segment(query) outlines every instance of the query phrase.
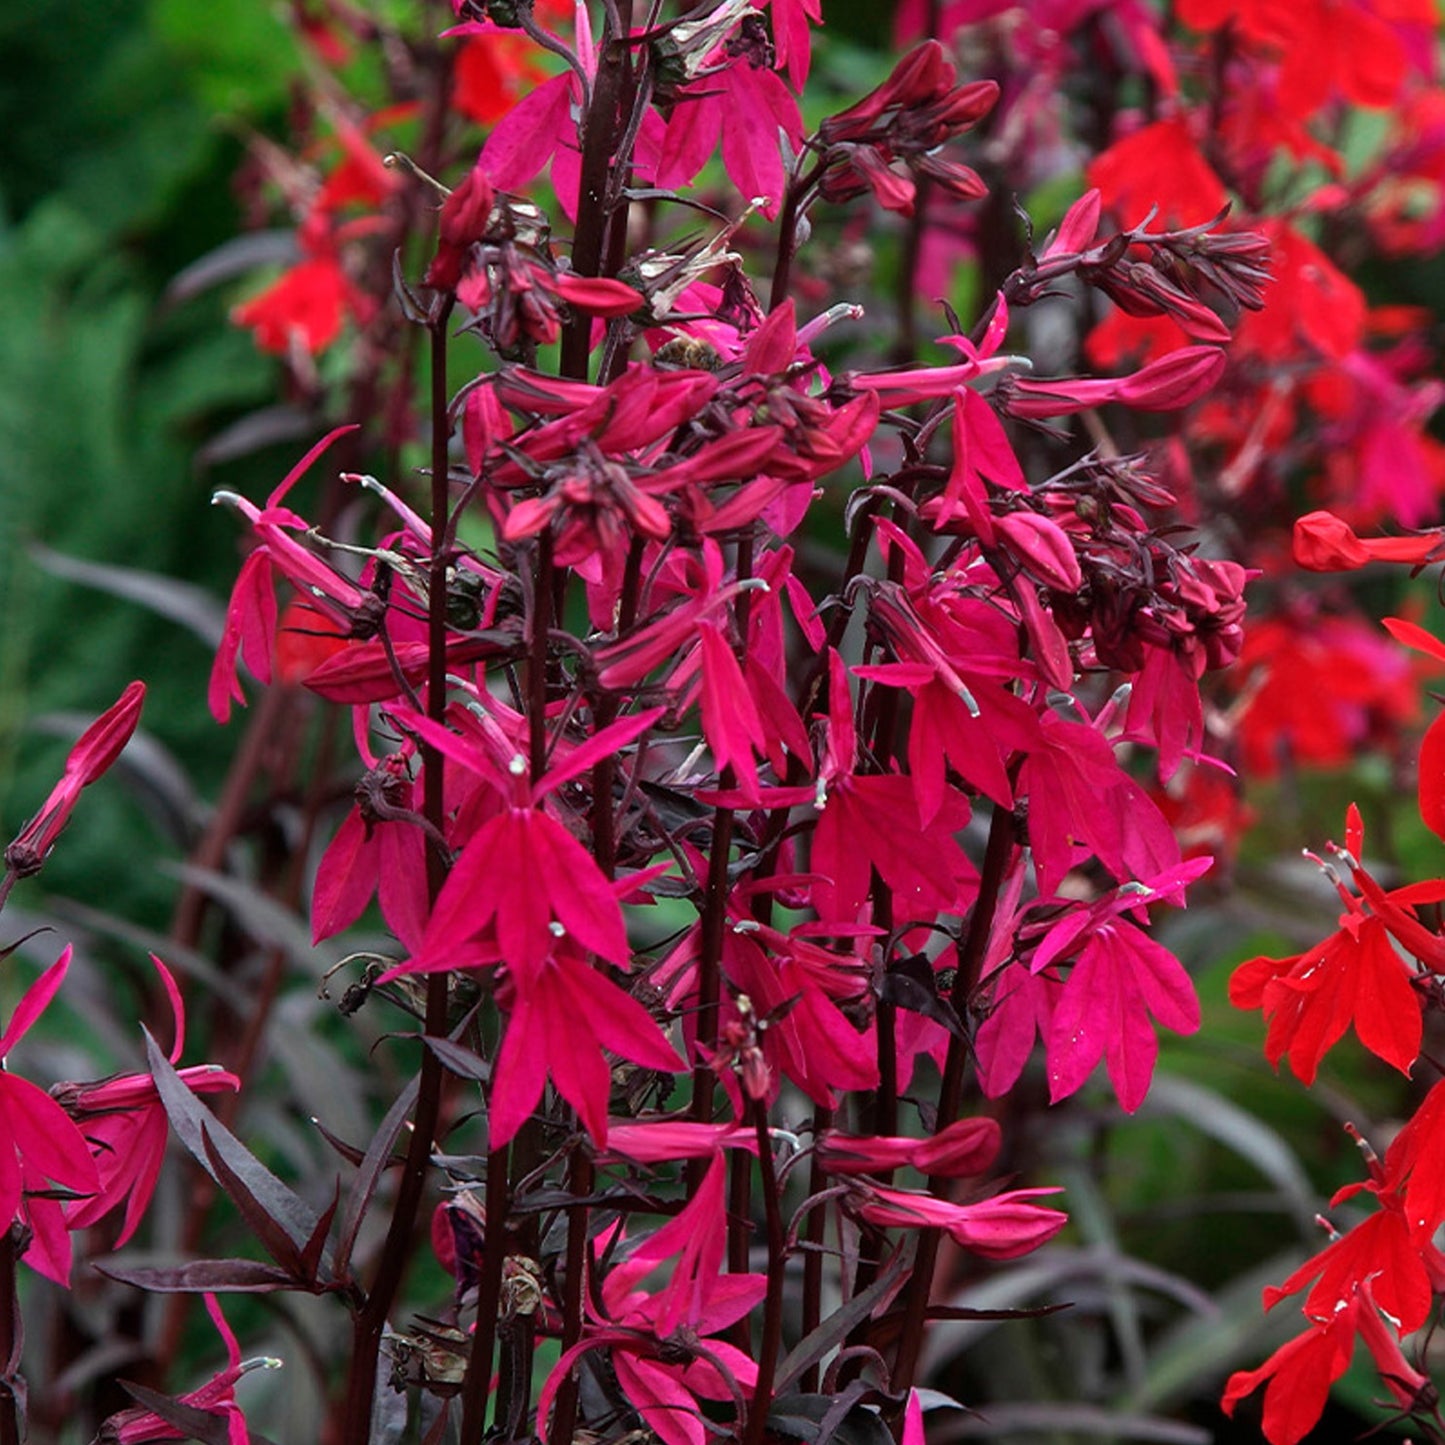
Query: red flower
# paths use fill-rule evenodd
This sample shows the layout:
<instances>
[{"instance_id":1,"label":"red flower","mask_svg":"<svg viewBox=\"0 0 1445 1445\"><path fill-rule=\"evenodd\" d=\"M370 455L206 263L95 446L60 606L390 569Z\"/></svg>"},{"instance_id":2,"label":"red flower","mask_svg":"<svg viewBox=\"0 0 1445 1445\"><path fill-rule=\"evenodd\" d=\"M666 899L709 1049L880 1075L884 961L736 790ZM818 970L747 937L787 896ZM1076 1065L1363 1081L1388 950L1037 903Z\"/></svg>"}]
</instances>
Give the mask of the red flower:
<instances>
[{"instance_id":1,"label":"red flower","mask_svg":"<svg viewBox=\"0 0 1445 1445\"><path fill-rule=\"evenodd\" d=\"M1404 1214L1416 1245L1429 1242L1445 1217L1445 1126L1445 1080L1434 1085L1412 1117L1396 1136L1386 1154L1383 1184L1385 1188L1402 1193Z\"/></svg>"},{"instance_id":2,"label":"red flower","mask_svg":"<svg viewBox=\"0 0 1445 1445\"><path fill-rule=\"evenodd\" d=\"M489 34L470 37L459 49L455 64L452 103L462 115L489 127L502 119L517 101L547 79L546 71L538 64L532 43L518 34Z\"/></svg>"},{"instance_id":3,"label":"red flower","mask_svg":"<svg viewBox=\"0 0 1445 1445\"><path fill-rule=\"evenodd\" d=\"M1221 181L1197 148L1188 122L1182 116L1145 126L1122 139L1092 160L1087 171L1087 183L1100 191L1103 204L1118 213L1127 224L1138 224L1156 206L1166 221L1187 226L1217 217L1229 198Z\"/></svg>"},{"instance_id":4,"label":"red flower","mask_svg":"<svg viewBox=\"0 0 1445 1445\"><path fill-rule=\"evenodd\" d=\"M1341 853L1364 897L1356 898L1336 883L1346 907L1339 930L1302 955L1281 959L1259 956L1239 966L1230 980L1230 997L1236 1008L1261 1008L1270 1024L1264 1051L1273 1066L1287 1056L1297 1077L1307 1086L1314 1082L1320 1060L1352 1025L1367 1049L1408 1075L1419 1053L1422 1033L1421 1004L1411 984L1413 972L1393 946L1398 943L1434 968L1445 967L1445 941L1417 921L1411 910L1415 904L1445 900L1445 882L1415 885L1385 893L1353 859L1363 840L1357 809L1350 805L1349 852Z\"/></svg>"},{"instance_id":5,"label":"red flower","mask_svg":"<svg viewBox=\"0 0 1445 1445\"><path fill-rule=\"evenodd\" d=\"M1351 1308L1314 1325L1303 1334L1285 1344L1256 1370L1236 1372L1229 1379L1220 1405L1231 1418L1239 1401L1265 1383L1263 1430L1271 1445L1295 1445L1311 1430L1324 1409L1331 1385L1346 1372L1355 1347L1355 1300Z\"/></svg>"},{"instance_id":6,"label":"red flower","mask_svg":"<svg viewBox=\"0 0 1445 1445\"><path fill-rule=\"evenodd\" d=\"M1231 1375L1220 1405L1231 1418L1239 1401L1265 1383L1263 1432L1272 1445L1295 1445L1309 1433L1322 1413L1332 1384L1347 1371L1358 1334L1366 1343L1387 1386L1404 1409L1409 1410L1431 1382L1405 1360L1395 1333L1382 1319L1366 1281L1332 1313L1314 1321L1307 1332L1286 1343L1259 1368Z\"/></svg>"},{"instance_id":7,"label":"red flower","mask_svg":"<svg viewBox=\"0 0 1445 1445\"><path fill-rule=\"evenodd\" d=\"M1306 767L1333 767L1349 763L1379 730L1414 722L1419 710L1418 683L1409 665L1372 627L1352 618L1299 613L1252 622L1239 657L1239 677L1247 683L1248 704L1238 726L1246 773L1259 779L1275 776L1285 758ZM1320 678L1330 678L1328 689L1319 688Z\"/></svg>"},{"instance_id":8,"label":"red flower","mask_svg":"<svg viewBox=\"0 0 1445 1445\"><path fill-rule=\"evenodd\" d=\"M297 349L314 357L337 340L348 315L362 316L370 307L345 274L338 259L328 254L309 257L284 272L270 287L233 309L231 316L235 324L253 330L257 347L266 352L287 356Z\"/></svg>"},{"instance_id":9,"label":"red flower","mask_svg":"<svg viewBox=\"0 0 1445 1445\"><path fill-rule=\"evenodd\" d=\"M1244 316L1236 339L1236 350L1255 353L1268 362L1297 364L1301 342L1322 357L1338 361L1358 346L1364 332L1367 311L1363 293L1311 242L1284 221L1261 222L1260 229L1269 241L1272 284L1267 290L1263 308Z\"/></svg>"},{"instance_id":10,"label":"red flower","mask_svg":"<svg viewBox=\"0 0 1445 1445\"><path fill-rule=\"evenodd\" d=\"M1439 530L1409 537L1360 538L1346 522L1327 511L1314 511L1296 520L1293 535L1293 553L1296 563L1307 570L1323 572L1355 570L1372 561L1406 562L1413 566L1423 566L1445 547L1445 538Z\"/></svg>"}]
</instances>

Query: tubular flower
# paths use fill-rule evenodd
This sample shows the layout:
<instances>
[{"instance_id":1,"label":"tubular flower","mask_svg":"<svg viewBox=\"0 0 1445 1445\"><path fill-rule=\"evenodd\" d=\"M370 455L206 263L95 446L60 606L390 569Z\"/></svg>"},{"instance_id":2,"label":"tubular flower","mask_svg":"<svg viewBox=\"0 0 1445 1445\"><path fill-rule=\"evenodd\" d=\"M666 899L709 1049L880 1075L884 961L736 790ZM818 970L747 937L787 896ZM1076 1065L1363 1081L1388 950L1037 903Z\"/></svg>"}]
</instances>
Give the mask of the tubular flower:
<instances>
[{"instance_id":1,"label":"tubular flower","mask_svg":"<svg viewBox=\"0 0 1445 1445\"><path fill-rule=\"evenodd\" d=\"M130 1074L91 1084L57 1085L52 1094L80 1122L98 1170L100 1185L90 1198L80 1201L67 1215L71 1230L89 1226L124 1204L124 1220L115 1244L118 1249L133 1235L154 1192L164 1158L169 1129L167 1114L150 1074ZM217 1065L197 1065L179 1069L179 1077L196 1094L239 1089L240 1080ZM185 1013L180 993L168 968L151 954L171 1007L175 1037L169 1057L171 1064L178 1064L185 1041Z\"/></svg>"},{"instance_id":2,"label":"tubular flower","mask_svg":"<svg viewBox=\"0 0 1445 1445\"><path fill-rule=\"evenodd\" d=\"M1356 570L1372 561L1402 562L1417 568L1445 555L1445 534L1440 529L1410 537L1361 539L1347 522L1327 511L1313 511L1295 522L1293 537L1293 553L1296 563L1307 570L1321 572Z\"/></svg>"},{"instance_id":3,"label":"tubular flower","mask_svg":"<svg viewBox=\"0 0 1445 1445\"><path fill-rule=\"evenodd\" d=\"M69 753L62 776L37 813L3 851L6 868L20 878L38 872L78 801L80 792L111 767L136 729L147 689L140 681L130 683L116 702L83 732Z\"/></svg>"},{"instance_id":4,"label":"tubular flower","mask_svg":"<svg viewBox=\"0 0 1445 1445\"><path fill-rule=\"evenodd\" d=\"M245 1419L235 1397L235 1384L241 1377L257 1368L280 1368L280 1360L265 1357L242 1361L236 1338L222 1314L215 1296L208 1293L205 1297L206 1309L226 1347L228 1361L227 1366L198 1388L174 1399L175 1405L201 1411L225 1421L228 1445L249 1445L250 1436ZM110 1416L102 1425L98 1438L99 1445L148 1445L152 1442L188 1439L188 1433L155 1411L142 1407L132 1407Z\"/></svg>"},{"instance_id":5,"label":"tubular flower","mask_svg":"<svg viewBox=\"0 0 1445 1445\"><path fill-rule=\"evenodd\" d=\"M1017 1258L1047 1243L1069 1222L1066 1213L1034 1204L1036 1197L1063 1192L1056 1188L1038 1188L1007 1191L971 1204L955 1204L932 1196L883 1187L859 1186L859 1195L853 1206L859 1217L872 1224L887 1227L943 1229L960 1246L987 1259L1004 1260Z\"/></svg>"}]
</instances>

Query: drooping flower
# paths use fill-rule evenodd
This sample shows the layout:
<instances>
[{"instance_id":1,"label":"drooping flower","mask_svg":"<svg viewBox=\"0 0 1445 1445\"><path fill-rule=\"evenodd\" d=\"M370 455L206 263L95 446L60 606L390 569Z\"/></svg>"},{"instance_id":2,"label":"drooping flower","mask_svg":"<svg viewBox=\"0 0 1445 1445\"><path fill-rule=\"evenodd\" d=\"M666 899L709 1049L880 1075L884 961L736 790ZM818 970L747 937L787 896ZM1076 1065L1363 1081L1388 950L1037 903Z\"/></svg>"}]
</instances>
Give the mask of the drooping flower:
<instances>
[{"instance_id":1,"label":"drooping flower","mask_svg":"<svg viewBox=\"0 0 1445 1445\"><path fill-rule=\"evenodd\" d=\"M1348 1369L1357 1338L1364 1340L1393 1397L1407 1411L1431 1388L1429 1380L1405 1360L1394 1325L1386 1324L1373 1298L1369 1281L1364 1281L1331 1312L1312 1317L1309 1330L1280 1347L1264 1364L1254 1370L1235 1372L1228 1381L1221 1404L1225 1414L1232 1417L1239 1402L1264 1384L1263 1432L1272 1445L1297 1445L1313 1428L1323 1412L1331 1387Z\"/></svg>"},{"instance_id":2,"label":"drooping flower","mask_svg":"<svg viewBox=\"0 0 1445 1445\"><path fill-rule=\"evenodd\" d=\"M890 1171L907 1164L932 1177L959 1178L979 1174L991 1167L1001 1145L1002 1132L996 1121L988 1118L962 1118L930 1137L921 1139L883 1136L854 1136L831 1130L821 1136L817 1148L823 1167L832 1174L847 1175Z\"/></svg>"},{"instance_id":3,"label":"drooping flower","mask_svg":"<svg viewBox=\"0 0 1445 1445\"><path fill-rule=\"evenodd\" d=\"M154 1193L165 1154L169 1130L168 1117L151 1074L121 1075L91 1084L68 1083L56 1086L54 1095L81 1127L98 1170L99 1185L94 1194L73 1206L67 1216L70 1229L88 1227L124 1204L123 1223L114 1243L118 1249L134 1234ZM179 1068L178 1077L196 1094L236 1090L241 1083L234 1074L210 1064ZM181 994L171 973L156 955L151 955L171 1007L174 1035L169 1062L179 1063L185 1040L185 1014Z\"/></svg>"},{"instance_id":4,"label":"drooping flower","mask_svg":"<svg viewBox=\"0 0 1445 1445\"><path fill-rule=\"evenodd\" d=\"M207 1293L204 1297L206 1309L226 1348L228 1365L196 1389L176 1397L175 1404L222 1418L226 1424L228 1445L249 1445L250 1435L243 1413L235 1398L235 1384L244 1375L257 1368L280 1368L281 1360L265 1357L242 1361L237 1340L225 1319L215 1296ZM103 1424L97 1440L103 1445L148 1445L153 1442L187 1439L187 1433L152 1409L136 1405L110 1416Z\"/></svg>"},{"instance_id":5,"label":"drooping flower","mask_svg":"<svg viewBox=\"0 0 1445 1445\"><path fill-rule=\"evenodd\" d=\"M1066 1213L1036 1204L1034 1199L1063 1192L1055 1187L1011 1190L968 1204L955 1204L931 1195L860 1183L851 1207L863 1220L881 1227L940 1228L963 1248L990 1260L1010 1260L1031 1252L1052 1238L1069 1222Z\"/></svg>"}]
</instances>

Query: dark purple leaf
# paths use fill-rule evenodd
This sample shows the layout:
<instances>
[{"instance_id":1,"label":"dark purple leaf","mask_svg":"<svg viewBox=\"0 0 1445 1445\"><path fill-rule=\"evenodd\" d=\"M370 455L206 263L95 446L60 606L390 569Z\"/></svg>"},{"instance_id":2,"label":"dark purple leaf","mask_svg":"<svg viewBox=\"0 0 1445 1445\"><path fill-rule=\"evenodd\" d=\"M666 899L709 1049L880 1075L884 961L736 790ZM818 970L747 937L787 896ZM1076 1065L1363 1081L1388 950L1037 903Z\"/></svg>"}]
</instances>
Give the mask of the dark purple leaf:
<instances>
[{"instance_id":1,"label":"dark purple leaf","mask_svg":"<svg viewBox=\"0 0 1445 1445\"><path fill-rule=\"evenodd\" d=\"M896 1286L905 1269L902 1252L895 1252L873 1283L832 1313L799 1342L779 1365L775 1389L779 1397L801 1377L806 1370L834 1351Z\"/></svg>"},{"instance_id":2,"label":"dark purple leaf","mask_svg":"<svg viewBox=\"0 0 1445 1445\"><path fill-rule=\"evenodd\" d=\"M897 960L890 964L879 985L878 994L882 1001L921 1015L938 1024L963 1042L969 1043L969 1035L949 1001L938 994L936 977L930 961L923 954Z\"/></svg>"},{"instance_id":3,"label":"dark purple leaf","mask_svg":"<svg viewBox=\"0 0 1445 1445\"><path fill-rule=\"evenodd\" d=\"M485 1083L490 1077L490 1065L472 1051L448 1039L428 1035L423 1037L423 1042L450 1072L462 1078Z\"/></svg>"},{"instance_id":4,"label":"dark purple leaf","mask_svg":"<svg viewBox=\"0 0 1445 1445\"><path fill-rule=\"evenodd\" d=\"M325 1126L317 1118L312 1118L311 1122L327 1143L341 1158L354 1167L359 1166L364 1157L364 1151L348 1143Z\"/></svg>"},{"instance_id":5,"label":"dark purple leaf","mask_svg":"<svg viewBox=\"0 0 1445 1445\"><path fill-rule=\"evenodd\" d=\"M141 1406L181 1432L181 1438L198 1442L202 1445L229 1445L229 1414L203 1410L129 1381L119 1381L121 1385Z\"/></svg>"},{"instance_id":6,"label":"dark purple leaf","mask_svg":"<svg viewBox=\"0 0 1445 1445\"><path fill-rule=\"evenodd\" d=\"M861 1380L855 1380L838 1395L792 1395L775 1398L768 1415L767 1426L772 1432L785 1438L803 1441L811 1445L828 1445L831 1440L842 1445L892 1445L892 1438L880 1415L858 1403L861 1396L870 1392L871 1387Z\"/></svg>"},{"instance_id":7,"label":"dark purple leaf","mask_svg":"<svg viewBox=\"0 0 1445 1445\"><path fill-rule=\"evenodd\" d=\"M315 1230L302 1251L302 1263L307 1279L313 1281L318 1279L324 1257L325 1245L340 1202L340 1179L335 1182L332 1201L319 1219Z\"/></svg>"},{"instance_id":8,"label":"dark purple leaf","mask_svg":"<svg viewBox=\"0 0 1445 1445\"><path fill-rule=\"evenodd\" d=\"M213 594L198 586L153 572L110 564L102 564L56 552L38 543L32 543L28 550L33 560L45 571L53 575L140 605L190 631L212 650L219 645L225 630L225 609Z\"/></svg>"},{"instance_id":9,"label":"dark purple leaf","mask_svg":"<svg viewBox=\"0 0 1445 1445\"><path fill-rule=\"evenodd\" d=\"M226 1188L211 1162L211 1149L225 1161L229 1174L241 1183L263 1213L281 1229L298 1254L314 1234L319 1220L318 1214L251 1154L179 1078L175 1071L147 1030L145 1034L148 1065L166 1113L181 1142L219 1186Z\"/></svg>"},{"instance_id":10,"label":"dark purple leaf","mask_svg":"<svg viewBox=\"0 0 1445 1445\"><path fill-rule=\"evenodd\" d=\"M210 288L244 275L264 266L280 265L291 266L302 258L295 230L289 228L251 232L225 241L178 272L166 287L165 298L167 305L174 305L191 298Z\"/></svg>"},{"instance_id":11,"label":"dark purple leaf","mask_svg":"<svg viewBox=\"0 0 1445 1445\"><path fill-rule=\"evenodd\" d=\"M315 418L291 406L277 405L263 408L243 416L214 435L195 452L195 465L202 471L238 458L247 456L266 447L310 436L315 428Z\"/></svg>"},{"instance_id":12,"label":"dark purple leaf","mask_svg":"<svg viewBox=\"0 0 1445 1445\"><path fill-rule=\"evenodd\" d=\"M208 1127L202 1124L202 1140L211 1173L224 1192L236 1205L254 1234L269 1254L289 1273L293 1283L304 1286L311 1282L306 1278L301 1251L278 1220L272 1217L236 1171L232 1169L216 1147Z\"/></svg>"},{"instance_id":13,"label":"dark purple leaf","mask_svg":"<svg viewBox=\"0 0 1445 1445\"><path fill-rule=\"evenodd\" d=\"M334 1267L337 1279L344 1281L347 1277L352 1250L363 1219L383 1171L389 1161L393 1145L411 1114L418 1094L420 1078L417 1074L408 1084L394 1102L375 1134L362 1160L358 1174L349 1192L340 1232Z\"/></svg>"},{"instance_id":14,"label":"dark purple leaf","mask_svg":"<svg viewBox=\"0 0 1445 1445\"><path fill-rule=\"evenodd\" d=\"M98 1272L119 1282L155 1293L249 1292L258 1293L295 1288L294 1280L288 1272L266 1262L242 1259L197 1260L174 1266L130 1265L122 1257L95 1264Z\"/></svg>"}]
</instances>

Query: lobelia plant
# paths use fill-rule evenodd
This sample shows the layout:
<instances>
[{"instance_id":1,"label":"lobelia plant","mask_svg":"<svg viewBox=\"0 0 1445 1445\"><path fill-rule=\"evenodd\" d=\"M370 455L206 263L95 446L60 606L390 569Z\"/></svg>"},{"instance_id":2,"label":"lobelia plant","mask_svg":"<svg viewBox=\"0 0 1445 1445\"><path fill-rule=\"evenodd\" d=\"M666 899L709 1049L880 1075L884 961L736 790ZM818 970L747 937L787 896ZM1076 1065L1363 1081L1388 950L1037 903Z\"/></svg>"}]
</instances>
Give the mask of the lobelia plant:
<instances>
[{"instance_id":1,"label":"lobelia plant","mask_svg":"<svg viewBox=\"0 0 1445 1445\"><path fill-rule=\"evenodd\" d=\"M248 1439L233 1387L246 1370L215 1293L319 1294L348 1325L327 1439L346 1445L400 1437L411 1400L419 1439L619 1438L638 1426L670 1445L779 1436L921 1439L917 1377L944 1240L986 1261L1027 1255L1065 1226L1050 1188L991 1178L1006 1131L965 1108L1009 1094L1041 1041L1051 1102L1078 1092L1101 1062L1125 1111L1148 1095L1162 1028L1190 1034L1201 1016L1187 973L1148 927L1210 864L1186 857L1135 764L1152 754L1162 779L1205 756L1200 680L1240 651L1246 568L1202 555L1144 462L1050 424L1107 405L1153 413L1190 405L1217 381L1237 308L1260 305L1265 243L1226 224L1109 229L1090 191L1008 276L968 330L949 313L942 359L839 367L858 306L811 312L793 289L813 218L860 203L915 217L937 196L975 202L986 189L952 144L987 118L998 94L925 39L872 94L805 130L794 95L808 78L811 10L778 0L766 14L733 0L679 20L578 6L568 28L496 0L457 11L468 44L528 38L567 67L519 96L448 190L453 149L434 136L426 162L368 168L365 137L347 132L366 196L400 195L402 218L436 217L435 244L397 234L395 304L427 350L425 503L369 475L344 473L382 508L376 545L311 522L292 502L303 477L357 440L346 424L315 445L260 506L227 492L253 543L232 594L208 696L218 720L246 698L239 669L348 707L363 776L310 889L315 942L348 931L375 900L395 944L347 996L352 1012L375 993L420 1019L418 1064L368 1143L335 1141L355 1174L320 1207L276 1177L197 1096L237 1088L240 1073L182 1067L180 994L156 959L177 1023L170 1055L148 1038L146 1073L55 1091L73 1120L37 1148L33 1086L10 1080L12 1253L63 1282L69 1235L124 1203L120 1243L136 1230L158 1170L160 1111L270 1258L106 1263L110 1277L164 1293L205 1295L229 1362L210 1382L174 1398L142 1384L100 1440ZM1202 338L1121 377L1041 377L1007 346L1018 310L1074 285L1099 287ZM53 801L6 852L7 881L38 867L81 788L113 760L139 709L131 692L79 746ZM414 1325L397 1323L428 1212L432 1249L455 1283ZM329 327L274 294L244 315L264 342L312 346ZM849 542L841 571L819 574L794 538L821 511L843 516ZM733 190L698 238L689 189L718 146ZM7 1047L59 987L63 957L11 1019ZM19 1438L18 1343L12 1338L0 1435ZM304 274L349 305L327 241ZM481 370L454 390L448 364L460 338ZM532 178L548 166L564 232Z\"/></svg>"}]
</instances>

